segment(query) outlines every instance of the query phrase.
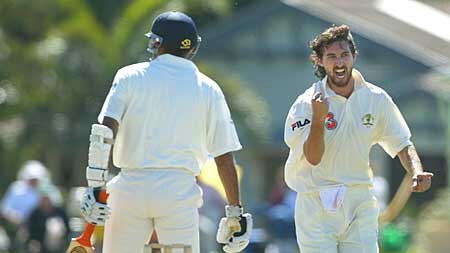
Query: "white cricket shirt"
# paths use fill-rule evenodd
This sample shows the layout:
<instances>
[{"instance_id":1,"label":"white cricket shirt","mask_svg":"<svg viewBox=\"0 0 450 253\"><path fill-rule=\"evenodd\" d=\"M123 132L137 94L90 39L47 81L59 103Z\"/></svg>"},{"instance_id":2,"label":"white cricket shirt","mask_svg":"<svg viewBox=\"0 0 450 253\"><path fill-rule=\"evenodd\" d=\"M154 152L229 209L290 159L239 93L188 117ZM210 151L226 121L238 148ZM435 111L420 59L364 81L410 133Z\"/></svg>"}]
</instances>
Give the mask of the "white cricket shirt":
<instances>
[{"instance_id":1,"label":"white cricket shirt","mask_svg":"<svg viewBox=\"0 0 450 253\"><path fill-rule=\"evenodd\" d=\"M215 157L233 151L242 149L224 96L219 86L212 80L198 70L194 63L186 59L167 54L163 54L150 62L140 63L124 67L117 72L98 119L101 123L104 116L113 117L119 124L119 129L114 143L113 156L114 166L127 169L142 168L183 168L192 171L194 175L198 175L209 154Z\"/></svg>"},{"instance_id":2,"label":"white cricket shirt","mask_svg":"<svg viewBox=\"0 0 450 253\"><path fill-rule=\"evenodd\" d=\"M394 158L405 146L413 144L410 140L411 133L403 117L389 95L382 89L364 80L362 76L356 69L352 74L355 79L355 87L351 96L347 99L334 93L327 85L327 78L315 83L301 95L297 99L292 106L287 117L285 127L285 141L291 150L285 166L285 180L289 187L299 192L307 192L320 190L332 186L344 184L345 185L372 184L372 174L369 165L369 154L371 147L375 144L380 144L387 153ZM322 92L329 103L329 111L325 126L325 132L324 136L325 148L321 162L315 166L311 165L306 159L303 153L303 146L310 132L312 116L311 101L313 94L318 91Z\"/></svg>"}]
</instances>

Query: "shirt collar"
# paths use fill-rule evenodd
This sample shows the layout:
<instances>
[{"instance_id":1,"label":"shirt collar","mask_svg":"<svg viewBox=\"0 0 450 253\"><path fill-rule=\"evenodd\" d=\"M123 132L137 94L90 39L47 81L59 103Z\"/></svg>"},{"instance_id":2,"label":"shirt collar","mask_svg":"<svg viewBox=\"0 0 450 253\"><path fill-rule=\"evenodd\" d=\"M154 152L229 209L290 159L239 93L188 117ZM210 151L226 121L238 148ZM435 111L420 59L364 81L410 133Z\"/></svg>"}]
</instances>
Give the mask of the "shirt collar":
<instances>
[{"instance_id":1,"label":"shirt collar","mask_svg":"<svg viewBox=\"0 0 450 253\"><path fill-rule=\"evenodd\" d=\"M157 63L169 66L173 66L179 68L187 69L188 70L197 71L198 69L194 63L192 61L185 58L180 57L169 54L162 54L157 57L152 61Z\"/></svg>"},{"instance_id":2,"label":"shirt collar","mask_svg":"<svg viewBox=\"0 0 450 253\"><path fill-rule=\"evenodd\" d=\"M353 69L352 71L352 75L355 81L354 86L354 91L356 91L365 86L366 84L366 82L362 75L357 69ZM325 76L321 81L320 85L321 89L321 91L322 93L323 91L325 99L326 98L338 95L327 85L327 80L328 76Z\"/></svg>"}]
</instances>

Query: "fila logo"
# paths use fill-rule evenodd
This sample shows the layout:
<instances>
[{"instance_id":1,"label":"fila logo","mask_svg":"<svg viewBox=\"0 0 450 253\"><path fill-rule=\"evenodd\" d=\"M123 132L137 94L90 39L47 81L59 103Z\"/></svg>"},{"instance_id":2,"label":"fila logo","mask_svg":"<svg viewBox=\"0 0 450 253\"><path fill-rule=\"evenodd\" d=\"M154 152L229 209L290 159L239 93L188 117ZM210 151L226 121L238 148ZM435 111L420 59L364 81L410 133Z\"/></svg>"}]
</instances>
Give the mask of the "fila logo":
<instances>
[{"instance_id":1,"label":"fila logo","mask_svg":"<svg viewBox=\"0 0 450 253\"><path fill-rule=\"evenodd\" d=\"M306 119L303 122L300 120L292 124L291 123L292 130L293 132L296 128L300 128L299 129L311 123L310 120Z\"/></svg>"}]
</instances>

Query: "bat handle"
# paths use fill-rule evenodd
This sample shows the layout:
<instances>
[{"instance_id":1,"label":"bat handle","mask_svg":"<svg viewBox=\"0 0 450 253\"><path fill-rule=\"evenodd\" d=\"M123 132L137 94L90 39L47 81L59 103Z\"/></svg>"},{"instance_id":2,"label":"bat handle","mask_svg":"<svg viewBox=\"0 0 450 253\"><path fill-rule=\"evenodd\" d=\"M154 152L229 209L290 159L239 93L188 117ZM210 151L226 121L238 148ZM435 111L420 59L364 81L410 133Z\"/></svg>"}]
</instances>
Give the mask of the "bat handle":
<instances>
[{"instance_id":1,"label":"bat handle","mask_svg":"<svg viewBox=\"0 0 450 253\"><path fill-rule=\"evenodd\" d=\"M101 203L103 203L103 204L107 202L107 199L109 195L105 190L101 190L99 193L98 198L97 200Z\"/></svg>"},{"instance_id":2,"label":"bat handle","mask_svg":"<svg viewBox=\"0 0 450 253\"><path fill-rule=\"evenodd\" d=\"M79 237L75 240L81 245L88 247L92 247L91 240L92 235L95 229L96 225L89 223L88 223L85 228L85 229L80 237ZM102 203L106 203L107 199L109 195L105 190L101 190L103 191L100 191L98 197L98 201Z\"/></svg>"},{"instance_id":3,"label":"bat handle","mask_svg":"<svg viewBox=\"0 0 450 253\"><path fill-rule=\"evenodd\" d=\"M95 227L96 225L89 223L88 223L85 228L85 229L80 237L79 237L75 240L81 245L88 247L92 247L91 241L91 237L95 229Z\"/></svg>"}]
</instances>

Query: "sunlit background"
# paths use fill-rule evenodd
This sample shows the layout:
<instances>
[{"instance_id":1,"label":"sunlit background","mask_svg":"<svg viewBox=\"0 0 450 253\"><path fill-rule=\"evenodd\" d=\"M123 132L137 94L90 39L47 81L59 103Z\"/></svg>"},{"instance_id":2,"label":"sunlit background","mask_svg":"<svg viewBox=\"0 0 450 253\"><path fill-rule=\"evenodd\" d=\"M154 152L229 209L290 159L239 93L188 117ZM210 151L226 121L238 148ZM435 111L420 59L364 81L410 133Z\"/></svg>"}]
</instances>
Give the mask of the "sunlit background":
<instances>
[{"instance_id":1,"label":"sunlit background","mask_svg":"<svg viewBox=\"0 0 450 253\"><path fill-rule=\"evenodd\" d=\"M145 33L149 30L153 19L162 11L177 10L187 12L197 22L203 43L195 60L201 70L217 81L224 91L244 149L235 155L240 166L242 194L245 209L254 215L255 230L246 253L297 253L293 219L293 203L296 194L288 189L283 181L283 166L288 150L283 141L284 120L291 105L299 94L316 81L309 58L308 41L332 24L348 24L352 29L359 52L355 67L361 71L367 80L382 87L393 97L411 128L413 139L426 169L434 173L432 189L425 193L413 194L397 217L388 223L380 224L380 252L435 253L450 252L450 200L448 162L450 153L450 0L313 0L235 0L38 0L1 0L0 5L0 196L2 200L0 231L0 253L36 252L63 253L70 238L78 235L84 227L77 203L86 183L85 172L90 125L94 123L117 70L126 65L147 60ZM219 218L223 215L224 198L212 159L201 178L205 201L200 222L202 253L221 252L214 238ZM374 170L376 188L382 208L389 205L405 174L398 159L392 160L377 146L371 154L371 165ZM19 215L4 209L7 193L13 189L27 192L25 184L34 178L38 186L36 194L28 192L35 202L17 198L16 205L31 210ZM101 252L102 229L95 233L97 252ZM54 217L46 217L46 210L53 210Z\"/></svg>"}]
</instances>

